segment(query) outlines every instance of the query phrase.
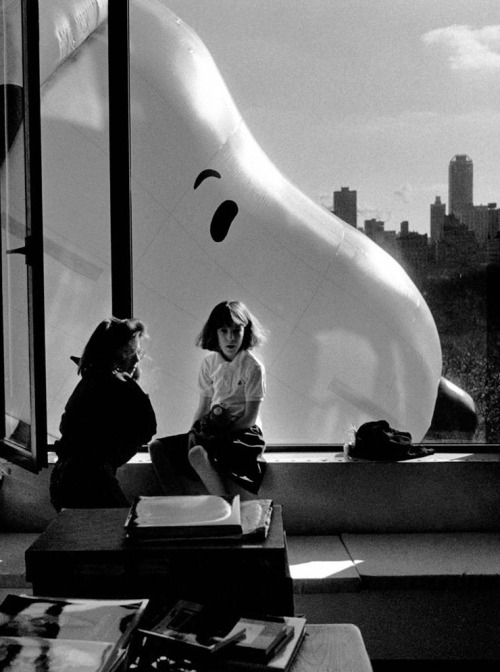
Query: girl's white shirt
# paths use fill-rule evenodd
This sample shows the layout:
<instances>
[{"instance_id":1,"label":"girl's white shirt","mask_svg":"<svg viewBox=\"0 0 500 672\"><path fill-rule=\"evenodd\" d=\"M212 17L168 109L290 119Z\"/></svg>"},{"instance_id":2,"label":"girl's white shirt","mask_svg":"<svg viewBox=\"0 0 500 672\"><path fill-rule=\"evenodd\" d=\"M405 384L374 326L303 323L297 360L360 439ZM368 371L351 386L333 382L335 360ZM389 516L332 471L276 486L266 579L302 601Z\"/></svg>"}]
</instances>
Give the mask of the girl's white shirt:
<instances>
[{"instance_id":1,"label":"girl's white shirt","mask_svg":"<svg viewBox=\"0 0 500 672\"><path fill-rule=\"evenodd\" d=\"M198 379L199 387L202 395L212 399L211 406L218 404L224 405L236 419L244 414L246 401L262 401L266 391L266 377L264 364L250 352L246 350L241 350L232 361L226 361L219 352L211 352L202 362ZM256 422L260 426L260 417Z\"/></svg>"}]
</instances>

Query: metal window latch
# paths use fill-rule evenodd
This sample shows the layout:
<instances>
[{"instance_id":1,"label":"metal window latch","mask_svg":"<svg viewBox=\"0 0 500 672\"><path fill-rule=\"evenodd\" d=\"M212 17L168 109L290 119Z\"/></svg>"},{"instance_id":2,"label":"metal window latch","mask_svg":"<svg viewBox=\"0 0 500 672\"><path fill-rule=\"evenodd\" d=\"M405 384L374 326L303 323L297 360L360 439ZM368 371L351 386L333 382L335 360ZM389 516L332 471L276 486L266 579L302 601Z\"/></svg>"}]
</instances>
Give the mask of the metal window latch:
<instances>
[{"instance_id":1,"label":"metal window latch","mask_svg":"<svg viewBox=\"0 0 500 672\"><path fill-rule=\"evenodd\" d=\"M6 250L6 254L22 254L26 255L27 253L27 246L22 246L24 247L21 247L9 250Z\"/></svg>"},{"instance_id":2,"label":"metal window latch","mask_svg":"<svg viewBox=\"0 0 500 672\"><path fill-rule=\"evenodd\" d=\"M24 255L26 259L25 260L27 264L31 264L33 245L30 235L25 238L25 245L21 247L15 248L8 250L6 250L6 254L15 254Z\"/></svg>"}]
</instances>

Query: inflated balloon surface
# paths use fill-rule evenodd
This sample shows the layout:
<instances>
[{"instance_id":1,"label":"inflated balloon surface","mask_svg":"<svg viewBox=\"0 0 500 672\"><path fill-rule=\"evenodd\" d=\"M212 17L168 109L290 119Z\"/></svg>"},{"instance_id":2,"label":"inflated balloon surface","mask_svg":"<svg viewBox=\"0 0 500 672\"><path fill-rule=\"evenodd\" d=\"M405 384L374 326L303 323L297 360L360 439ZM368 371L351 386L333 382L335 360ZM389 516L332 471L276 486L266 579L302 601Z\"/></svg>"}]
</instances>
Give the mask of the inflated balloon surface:
<instances>
[{"instance_id":1,"label":"inflated balloon surface","mask_svg":"<svg viewBox=\"0 0 500 672\"><path fill-rule=\"evenodd\" d=\"M386 418L392 426L411 432L418 442L431 422L441 371L441 351L435 324L422 296L399 265L368 238L311 201L283 176L259 147L237 109L210 54L195 33L160 0L130 0L131 52L132 197L134 236L134 312L148 324L150 334L141 382L150 393L158 416L160 435L188 430L197 404L197 369L204 354L193 342L213 306L225 299L242 299L270 331L267 344L255 352L266 364L268 388L261 415L268 443L326 443L347 441L351 429L368 420ZM41 5L42 136L43 149L49 429L56 435L61 411L77 379L70 355L78 355L95 324L110 313L107 36L107 3L103 0L45 0ZM20 50L10 49L3 82L20 86ZM18 135L3 166L14 181L22 145ZM14 34L17 3L11 3L4 29ZM22 218L11 193L10 218Z\"/></svg>"}]
</instances>

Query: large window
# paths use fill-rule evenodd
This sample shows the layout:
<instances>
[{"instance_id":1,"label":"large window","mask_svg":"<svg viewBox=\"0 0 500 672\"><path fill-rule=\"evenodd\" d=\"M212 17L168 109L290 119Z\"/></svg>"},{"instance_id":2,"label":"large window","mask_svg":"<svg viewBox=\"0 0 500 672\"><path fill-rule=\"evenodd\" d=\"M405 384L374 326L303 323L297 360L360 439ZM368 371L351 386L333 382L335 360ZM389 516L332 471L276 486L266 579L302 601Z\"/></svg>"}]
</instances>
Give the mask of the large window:
<instances>
[{"instance_id":1,"label":"large window","mask_svg":"<svg viewBox=\"0 0 500 672\"><path fill-rule=\"evenodd\" d=\"M319 3L298 2L262 7L255 19L251 9L228 4L210 9L201 3L173 0L169 6L199 32L215 59L246 121L269 156L313 199L365 233L404 267L429 305L438 329L443 355L443 377L472 397L479 421L473 434L452 429L429 433L428 440L446 442L471 441L497 445L500 434L500 349L498 287L500 260L500 180L496 155L499 150L498 41L500 12L493 2L399 3L392 0Z\"/></svg>"},{"instance_id":2,"label":"large window","mask_svg":"<svg viewBox=\"0 0 500 672\"><path fill-rule=\"evenodd\" d=\"M197 371L202 354L193 343L211 308L221 299L243 299L272 331L262 353L268 372L268 392L262 412L269 444L340 446L352 428L351 411L365 401L367 419L380 419L379 401L392 385L397 417L405 417L405 401L422 394L405 365L407 339L424 354L419 323L406 327L398 314L400 296L414 291L378 274L373 306L395 303L386 313L401 326L401 342L391 341L383 323L376 337L364 322L372 307L366 300L363 314L357 308L364 290L354 293L358 273L368 290L379 247L399 262L426 302L437 327L443 363L442 375L472 398L479 421L473 434L453 425L418 438L446 443L499 444L500 316L497 291L500 260L497 154L498 93L493 75L498 66L497 27L486 0L467 8L461 3L418 3L410 9L388 0L321 3L268 3L257 11L251 4L186 2L133 3L112 3L122 13L108 16L106 2L89 2L86 22L71 21L79 3L66 2L68 35L53 30L50 2L40 4L40 22L33 3L22 0L2 3L2 154L1 229L3 376L4 421L2 451L35 471L46 463L46 447L57 438L60 416L78 377L71 356L78 356L95 325L105 316L135 314L146 321L150 335L141 381L157 410L160 435L184 431L190 425L197 401ZM346 241L352 263L365 259L353 276L347 263L333 292L330 278L338 271L335 254ZM356 229L334 239L328 228L332 212ZM177 12L202 37L208 52L184 23L162 6Z\"/></svg>"}]
</instances>

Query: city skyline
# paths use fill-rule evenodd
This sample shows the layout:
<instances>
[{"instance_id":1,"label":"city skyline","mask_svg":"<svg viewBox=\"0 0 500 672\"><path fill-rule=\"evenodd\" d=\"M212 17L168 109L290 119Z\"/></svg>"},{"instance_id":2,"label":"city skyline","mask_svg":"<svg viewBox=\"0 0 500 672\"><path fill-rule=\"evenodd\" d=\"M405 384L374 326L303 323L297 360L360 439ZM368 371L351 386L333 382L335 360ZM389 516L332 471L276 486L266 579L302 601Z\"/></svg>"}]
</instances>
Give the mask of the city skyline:
<instances>
[{"instance_id":1,"label":"city skyline","mask_svg":"<svg viewBox=\"0 0 500 672\"><path fill-rule=\"evenodd\" d=\"M434 203L430 203L430 215L429 219L430 231L425 232L432 241L436 230L436 222L438 218L442 223L445 217L454 217L457 221L465 224L475 235L478 241L484 244L486 238L491 236L492 226L498 232L498 214L499 210L497 201L484 204L477 204L474 200L474 175L472 159L466 155L455 155L449 163L448 180L448 204L437 194ZM328 209L342 220L360 230L367 232L367 224L369 229L375 224L387 233L393 232L405 235L409 233L423 234L410 228L409 220L402 220L390 229L385 228L386 221L376 217L359 219L360 212L357 207L357 191L349 186L344 186L333 191L333 207Z\"/></svg>"},{"instance_id":2,"label":"city skyline","mask_svg":"<svg viewBox=\"0 0 500 672\"><path fill-rule=\"evenodd\" d=\"M437 3L432 0L417 0L413 3L384 0L374 3L369 0L297 0L293 1L173 0L166 4L197 32L210 50L242 115L256 139L278 168L313 200L331 209L334 191L346 185L358 192L359 220L375 218L386 221L387 228L395 229L405 219L414 231L430 233L430 206L438 195L448 204L448 164L455 154L468 154L474 162L474 204L500 201L499 129L500 125L500 5L492 0L478 0L469 4L453 0Z\"/></svg>"}]
</instances>

